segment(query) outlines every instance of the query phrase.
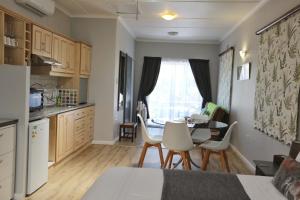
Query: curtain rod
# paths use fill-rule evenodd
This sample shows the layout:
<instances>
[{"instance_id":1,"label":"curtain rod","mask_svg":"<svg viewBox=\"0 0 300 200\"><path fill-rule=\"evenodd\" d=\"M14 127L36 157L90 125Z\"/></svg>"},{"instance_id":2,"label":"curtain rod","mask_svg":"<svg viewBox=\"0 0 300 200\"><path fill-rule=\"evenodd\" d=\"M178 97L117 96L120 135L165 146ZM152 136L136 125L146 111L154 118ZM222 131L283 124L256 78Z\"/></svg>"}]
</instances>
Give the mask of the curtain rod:
<instances>
[{"instance_id":1,"label":"curtain rod","mask_svg":"<svg viewBox=\"0 0 300 200\"><path fill-rule=\"evenodd\" d=\"M231 47L227 49L226 50L219 54L219 56L221 56L231 50L234 50L234 47Z\"/></svg>"},{"instance_id":2,"label":"curtain rod","mask_svg":"<svg viewBox=\"0 0 300 200\"><path fill-rule=\"evenodd\" d=\"M259 35L273 26L288 18L292 15L299 11L300 11L300 3L299 5L289 11L280 17L276 19L267 25L260 29L256 32L256 35Z\"/></svg>"}]
</instances>

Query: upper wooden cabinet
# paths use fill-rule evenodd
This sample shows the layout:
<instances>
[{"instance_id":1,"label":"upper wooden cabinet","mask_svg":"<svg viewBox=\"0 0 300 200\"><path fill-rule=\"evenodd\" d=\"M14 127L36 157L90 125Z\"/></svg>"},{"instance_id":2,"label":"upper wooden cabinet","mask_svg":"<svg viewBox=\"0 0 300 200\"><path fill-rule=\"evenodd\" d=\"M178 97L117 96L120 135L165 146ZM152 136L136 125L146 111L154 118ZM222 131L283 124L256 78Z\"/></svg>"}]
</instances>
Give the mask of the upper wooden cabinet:
<instances>
[{"instance_id":1,"label":"upper wooden cabinet","mask_svg":"<svg viewBox=\"0 0 300 200\"><path fill-rule=\"evenodd\" d=\"M52 57L52 32L46 30L39 27L35 25L33 25L32 30L32 53L38 55L48 57Z\"/></svg>"},{"instance_id":2,"label":"upper wooden cabinet","mask_svg":"<svg viewBox=\"0 0 300 200\"><path fill-rule=\"evenodd\" d=\"M91 47L85 44L81 43L80 46L80 76L83 77L88 77L90 75L91 71Z\"/></svg>"},{"instance_id":3,"label":"upper wooden cabinet","mask_svg":"<svg viewBox=\"0 0 300 200\"><path fill-rule=\"evenodd\" d=\"M53 67L53 71L60 73L74 74L75 72L76 65L75 60L75 43L72 41L60 36L53 34L52 47L52 58L53 58L61 63L63 65Z\"/></svg>"}]
</instances>

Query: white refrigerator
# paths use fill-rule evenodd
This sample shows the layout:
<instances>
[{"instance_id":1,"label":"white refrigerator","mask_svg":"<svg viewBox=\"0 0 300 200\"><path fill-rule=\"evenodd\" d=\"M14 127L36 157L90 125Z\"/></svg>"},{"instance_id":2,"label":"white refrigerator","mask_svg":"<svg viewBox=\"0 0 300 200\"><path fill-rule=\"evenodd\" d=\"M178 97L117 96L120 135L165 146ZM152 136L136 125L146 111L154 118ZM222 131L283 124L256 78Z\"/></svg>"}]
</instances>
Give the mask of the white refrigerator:
<instances>
[{"instance_id":1,"label":"white refrigerator","mask_svg":"<svg viewBox=\"0 0 300 200\"><path fill-rule=\"evenodd\" d=\"M27 194L31 194L45 184L48 180L48 160L49 138L49 118L45 118L40 120L29 123L29 129L28 134L29 132L28 145L28 160L27 189Z\"/></svg>"}]
</instances>

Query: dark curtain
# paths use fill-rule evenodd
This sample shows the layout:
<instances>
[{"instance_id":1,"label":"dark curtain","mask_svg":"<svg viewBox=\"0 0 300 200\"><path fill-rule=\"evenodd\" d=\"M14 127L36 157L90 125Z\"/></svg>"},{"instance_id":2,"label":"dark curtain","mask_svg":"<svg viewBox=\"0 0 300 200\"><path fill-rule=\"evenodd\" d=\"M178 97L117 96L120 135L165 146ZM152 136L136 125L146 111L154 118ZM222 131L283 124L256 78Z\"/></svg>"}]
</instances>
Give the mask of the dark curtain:
<instances>
[{"instance_id":1,"label":"dark curtain","mask_svg":"<svg viewBox=\"0 0 300 200\"><path fill-rule=\"evenodd\" d=\"M211 88L210 76L209 65L209 60L195 59L189 59L189 62L195 79L198 89L200 93L203 98L202 108L204 108L207 102L208 102L212 101Z\"/></svg>"},{"instance_id":2,"label":"dark curtain","mask_svg":"<svg viewBox=\"0 0 300 200\"><path fill-rule=\"evenodd\" d=\"M138 98L138 100L143 102L146 106L147 110L147 118L149 118L149 111L147 102L146 97L151 94L156 84L159 74L161 62L161 58L159 57L144 57L143 69L142 74L139 91Z\"/></svg>"}]
</instances>

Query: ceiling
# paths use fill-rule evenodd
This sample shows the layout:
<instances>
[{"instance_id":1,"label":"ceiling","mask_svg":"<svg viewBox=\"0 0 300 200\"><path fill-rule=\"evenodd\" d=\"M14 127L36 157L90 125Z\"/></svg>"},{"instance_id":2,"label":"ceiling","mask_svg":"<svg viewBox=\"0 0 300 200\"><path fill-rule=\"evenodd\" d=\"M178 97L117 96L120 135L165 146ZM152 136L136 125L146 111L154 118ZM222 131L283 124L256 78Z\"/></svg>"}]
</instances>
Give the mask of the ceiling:
<instances>
[{"instance_id":1,"label":"ceiling","mask_svg":"<svg viewBox=\"0 0 300 200\"><path fill-rule=\"evenodd\" d=\"M86 17L109 18L120 17L121 20L137 40L154 40L167 41L172 40L189 42L204 42L213 43L218 42L222 39L257 8L267 0L163 0L165 1L157 0L55 0L59 8L72 17ZM166 21L161 18L160 14L167 10L177 13L178 17L172 21ZM175 31L179 34L175 36L169 36L168 32Z\"/></svg>"}]
</instances>

